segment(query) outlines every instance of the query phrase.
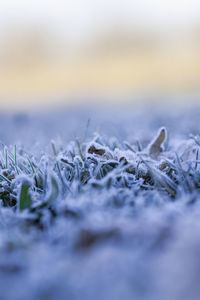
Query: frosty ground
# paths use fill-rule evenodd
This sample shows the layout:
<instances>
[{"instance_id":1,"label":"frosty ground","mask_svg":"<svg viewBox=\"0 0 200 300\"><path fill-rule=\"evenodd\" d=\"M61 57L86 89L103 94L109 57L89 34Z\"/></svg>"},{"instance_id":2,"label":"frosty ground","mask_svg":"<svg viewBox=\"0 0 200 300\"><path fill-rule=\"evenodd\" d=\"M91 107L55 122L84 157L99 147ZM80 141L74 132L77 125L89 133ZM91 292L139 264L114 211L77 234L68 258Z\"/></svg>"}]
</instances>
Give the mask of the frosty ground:
<instances>
[{"instance_id":1,"label":"frosty ground","mask_svg":"<svg viewBox=\"0 0 200 300\"><path fill-rule=\"evenodd\" d=\"M200 127L199 106L175 108L155 105L146 106L132 106L120 108L70 108L63 110L22 114L1 114L0 123L0 197L1 201L0 214L0 299L87 299L91 300L114 299L163 299L200 299L200 256L200 142L199 131Z\"/></svg>"}]
</instances>

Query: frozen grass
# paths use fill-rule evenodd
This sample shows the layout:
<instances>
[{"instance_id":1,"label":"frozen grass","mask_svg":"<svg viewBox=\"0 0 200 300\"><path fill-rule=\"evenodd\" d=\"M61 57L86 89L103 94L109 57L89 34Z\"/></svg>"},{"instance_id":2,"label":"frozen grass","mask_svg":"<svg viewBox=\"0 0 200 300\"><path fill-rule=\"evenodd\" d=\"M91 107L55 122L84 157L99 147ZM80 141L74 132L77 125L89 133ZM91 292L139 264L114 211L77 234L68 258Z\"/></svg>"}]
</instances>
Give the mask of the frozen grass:
<instances>
[{"instance_id":1,"label":"frozen grass","mask_svg":"<svg viewBox=\"0 0 200 300\"><path fill-rule=\"evenodd\" d=\"M124 109L123 112L108 110L79 110L27 116L23 115L7 116L2 114L1 123L2 142L0 152L0 197L1 201L0 216L0 271L1 299L157 299L200 299L199 279L200 269L199 257L200 247L199 231L200 227L200 163L199 108L172 111L165 109Z\"/></svg>"}]
</instances>

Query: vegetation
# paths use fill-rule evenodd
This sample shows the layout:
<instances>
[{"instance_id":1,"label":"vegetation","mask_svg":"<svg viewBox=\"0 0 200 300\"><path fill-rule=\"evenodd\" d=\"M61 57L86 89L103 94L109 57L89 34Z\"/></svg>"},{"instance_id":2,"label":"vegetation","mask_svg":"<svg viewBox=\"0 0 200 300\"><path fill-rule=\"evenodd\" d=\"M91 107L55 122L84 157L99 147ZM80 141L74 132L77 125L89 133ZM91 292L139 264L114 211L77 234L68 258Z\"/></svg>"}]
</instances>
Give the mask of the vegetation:
<instances>
[{"instance_id":1,"label":"vegetation","mask_svg":"<svg viewBox=\"0 0 200 300\"><path fill-rule=\"evenodd\" d=\"M179 299L183 289L187 292L192 287L195 295L199 295L199 286L194 279L198 271L197 255L195 253L190 266L192 252L199 253L199 227L200 163L199 157L200 136L194 132L184 140L181 135L171 138L165 127L160 127L153 135L150 130L130 139L127 134L125 142L122 138L107 137L102 134L90 132L89 121L82 135L64 143L64 138L50 141L48 150L40 144L40 152L34 150L34 155L19 143L13 146L2 144L0 154L0 198L1 204L0 213L1 217L0 228L0 280L2 288L2 294L7 299L62 299L66 297L70 299L111 299L131 298L140 299ZM13 120L20 130L21 122L29 122L21 117ZM182 277L176 274L181 274L188 264L191 269ZM30 129L34 132L36 125L39 121L30 123ZM123 126L130 128L128 118ZM174 287L175 277L180 290ZM188 284L181 284L184 279L188 280ZM21 289L21 282L27 282ZM35 148L29 144L28 149ZM108 128L106 120L103 124ZM167 291L166 298L162 294ZM160 272L164 274L161 279ZM29 137L31 141L34 135ZM51 131L47 134L52 135Z\"/></svg>"}]
</instances>

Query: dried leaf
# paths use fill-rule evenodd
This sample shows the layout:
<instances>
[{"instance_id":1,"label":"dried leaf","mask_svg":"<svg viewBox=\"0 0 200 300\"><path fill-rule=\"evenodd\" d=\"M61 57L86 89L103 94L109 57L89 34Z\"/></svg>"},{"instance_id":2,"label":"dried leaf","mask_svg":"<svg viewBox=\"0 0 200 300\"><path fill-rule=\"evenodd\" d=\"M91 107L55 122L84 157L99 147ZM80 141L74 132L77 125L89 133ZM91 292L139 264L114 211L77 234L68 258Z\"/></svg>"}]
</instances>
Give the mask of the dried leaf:
<instances>
[{"instance_id":1,"label":"dried leaf","mask_svg":"<svg viewBox=\"0 0 200 300\"><path fill-rule=\"evenodd\" d=\"M152 158L156 159L163 150L163 148L162 146L165 141L167 136L167 132L165 128L163 127L161 128L160 128L156 137L149 146L149 154Z\"/></svg>"},{"instance_id":2,"label":"dried leaf","mask_svg":"<svg viewBox=\"0 0 200 300\"><path fill-rule=\"evenodd\" d=\"M93 145L88 149L88 153L93 154L101 155L101 157L104 153L105 155L105 150L103 149L98 149Z\"/></svg>"}]
</instances>

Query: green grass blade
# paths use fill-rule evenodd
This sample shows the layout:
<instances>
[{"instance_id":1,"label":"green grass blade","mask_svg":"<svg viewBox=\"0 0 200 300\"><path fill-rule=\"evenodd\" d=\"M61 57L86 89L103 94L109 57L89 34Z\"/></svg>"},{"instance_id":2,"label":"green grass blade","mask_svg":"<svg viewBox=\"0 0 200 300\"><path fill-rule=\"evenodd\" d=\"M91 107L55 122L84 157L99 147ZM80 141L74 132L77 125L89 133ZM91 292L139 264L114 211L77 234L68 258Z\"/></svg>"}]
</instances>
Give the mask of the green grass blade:
<instances>
[{"instance_id":1,"label":"green grass blade","mask_svg":"<svg viewBox=\"0 0 200 300\"><path fill-rule=\"evenodd\" d=\"M23 183L21 187L19 201L19 207L21 211L25 209L30 208L31 204L32 200L31 202L31 195L29 193L30 185L27 183Z\"/></svg>"}]
</instances>

